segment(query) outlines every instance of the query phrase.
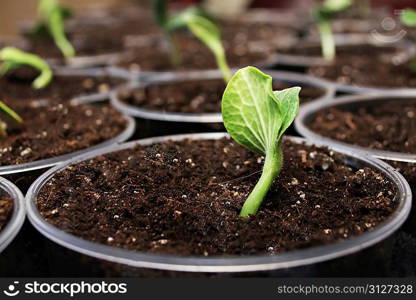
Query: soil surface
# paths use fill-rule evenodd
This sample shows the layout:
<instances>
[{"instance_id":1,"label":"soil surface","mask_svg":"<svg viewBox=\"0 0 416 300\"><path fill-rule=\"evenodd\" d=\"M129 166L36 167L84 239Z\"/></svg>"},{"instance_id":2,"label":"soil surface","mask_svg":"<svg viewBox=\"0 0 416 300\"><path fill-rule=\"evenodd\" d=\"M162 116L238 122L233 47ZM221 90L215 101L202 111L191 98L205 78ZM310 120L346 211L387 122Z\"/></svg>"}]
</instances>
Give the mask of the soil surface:
<instances>
[{"instance_id":1,"label":"soil surface","mask_svg":"<svg viewBox=\"0 0 416 300\"><path fill-rule=\"evenodd\" d=\"M8 222L12 214L13 210L13 199L2 191L1 193L0 191L0 232L4 229Z\"/></svg>"},{"instance_id":2,"label":"soil surface","mask_svg":"<svg viewBox=\"0 0 416 300\"><path fill-rule=\"evenodd\" d=\"M25 123L19 124L9 122L7 130L8 136L4 138L0 139L0 166L25 163L69 153L95 145L114 137L119 134L126 128L127 124L126 120L123 115L108 105L83 105L53 104L45 102L41 100L29 102L16 102L12 107L23 119Z\"/></svg>"},{"instance_id":3,"label":"soil surface","mask_svg":"<svg viewBox=\"0 0 416 300\"><path fill-rule=\"evenodd\" d=\"M393 87L397 88L404 87L414 87L416 84L416 72L411 70L409 61L401 61L396 54L400 53L392 47L379 47L367 45L358 47L337 47L338 54L333 64L313 67L309 68L308 73L315 76L331 80L341 84L377 87ZM309 51L321 51L318 49L312 49Z\"/></svg>"},{"instance_id":4,"label":"soil surface","mask_svg":"<svg viewBox=\"0 0 416 300\"><path fill-rule=\"evenodd\" d=\"M123 79L106 76L101 77L85 76L62 76L56 75L48 86L42 89L37 90L32 87L32 83L38 74L37 72L27 68L22 68L15 71L11 72L5 76L0 77L0 99L12 105L18 100L32 101L33 100L46 99L52 102L67 102L78 96L86 96L98 93L107 92L126 81Z\"/></svg>"},{"instance_id":5,"label":"soil surface","mask_svg":"<svg viewBox=\"0 0 416 300\"><path fill-rule=\"evenodd\" d=\"M392 99L387 101L379 102L375 105L359 105L353 109L351 108L334 107L324 109L316 114L308 126L312 130L321 135L329 137L333 139L347 143L382 150L386 150L407 153L416 153L416 99Z\"/></svg>"},{"instance_id":6,"label":"soil surface","mask_svg":"<svg viewBox=\"0 0 416 300\"><path fill-rule=\"evenodd\" d=\"M258 180L263 161L261 156L247 150L227 138L219 140L168 142L116 152L74 165L58 173L41 190L37 200L38 209L48 222L69 233L94 242L145 252L184 255L212 256L272 254L294 249L331 243L373 230L379 223L388 218L395 209L394 196L396 192L391 183L378 173L368 168L357 170L344 166L342 156L327 150L284 142L285 165L279 177L274 183L259 212L248 219L242 219L238 215L244 201Z\"/></svg>"},{"instance_id":7,"label":"soil surface","mask_svg":"<svg viewBox=\"0 0 416 300\"><path fill-rule=\"evenodd\" d=\"M179 82L163 84L154 84L142 89L137 89L132 92L120 93L121 100L127 104L150 110L166 111L171 112L194 113L213 113L221 111L221 99L226 86L223 80L206 80L202 81L195 81ZM317 87L301 85L302 89L300 98L302 103L311 101L323 96L325 91ZM283 82L275 81L273 85L273 90L280 90L294 86Z\"/></svg>"}]
</instances>

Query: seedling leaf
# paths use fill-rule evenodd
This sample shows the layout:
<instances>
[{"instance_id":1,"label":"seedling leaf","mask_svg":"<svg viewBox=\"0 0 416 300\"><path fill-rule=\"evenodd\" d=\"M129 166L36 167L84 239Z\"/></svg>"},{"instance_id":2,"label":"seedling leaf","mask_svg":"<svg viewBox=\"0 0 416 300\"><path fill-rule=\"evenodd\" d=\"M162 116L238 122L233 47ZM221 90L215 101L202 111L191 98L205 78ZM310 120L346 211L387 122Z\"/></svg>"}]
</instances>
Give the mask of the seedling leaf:
<instances>
[{"instance_id":1,"label":"seedling leaf","mask_svg":"<svg viewBox=\"0 0 416 300\"><path fill-rule=\"evenodd\" d=\"M411 27L415 27L416 25L416 10L408 8L408 9L403 10L403 11L400 17L401 22L405 25Z\"/></svg>"},{"instance_id":2,"label":"seedling leaf","mask_svg":"<svg viewBox=\"0 0 416 300\"><path fill-rule=\"evenodd\" d=\"M3 64L0 69L0 75L4 75L4 73L10 70L18 67L22 65L27 65L36 69L41 73L33 82L33 88L40 89L46 87L52 79L53 75L52 71L48 64L42 59L38 56L30 53L27 53L19 49L12 47L6 47L0 50L0 61L3 61Z\"/></svg>"},{"instance_id":3,"label":"seedling leaf","mask_svg":"<svg viewBox=\"0 0 416 300\"><path fill-rule=\"evenodd\" d=\"M65 58L71 58L75 56L75 50L72 45L67 38L65 32L64 22L71 14L70 10L60 5L57 0L40 0L38 7L39 12L44 18L43 24L47 28L49 33L52 37L56 45L61 51Z\"/></svg>"},{"instance_id":4,"label":"seedling leaf","mask_svg":"<svg viewBox=\"0 0 416 300\"><path fill-rule=\"evenodd\" d=\"M254 67L247 67L240 70L232 77L227 86L222 99L222 114L224 125L230 135L236 142L249 149L266 156L262 174L259 181L247 199L240 214L244 217L256 213L272 183L282 168L282 154L280 146L280 140L283 134L293 121L299 109L299 87L295 87L281 91L273 92L272 85L272 78Z\"/></svg>"}]
</instances>

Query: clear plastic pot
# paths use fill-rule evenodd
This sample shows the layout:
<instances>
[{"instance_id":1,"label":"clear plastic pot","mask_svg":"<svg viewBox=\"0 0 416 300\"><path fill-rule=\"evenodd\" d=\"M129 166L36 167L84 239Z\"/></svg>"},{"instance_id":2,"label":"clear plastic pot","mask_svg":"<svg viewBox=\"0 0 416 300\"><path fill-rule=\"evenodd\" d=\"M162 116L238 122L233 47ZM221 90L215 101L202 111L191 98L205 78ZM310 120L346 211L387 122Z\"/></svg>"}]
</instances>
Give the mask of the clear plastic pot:
<instances>
[{"instance_id":1,"label":"clear plastic pot","mask_svg":"<svg viewBox=\"0 0 416 300\"><path fill-rule=\"evenodd\" d=\"M364 105L375 105L393 99L416 99L416 91L402 91L400 92L376 92L366 95L356 95L337 98L333 101L329 102L325 101L319 101L310 103L301 107L301 108L295 123L296 130L303 136L312 141L318 141L325 144L349 151L359 152L366 155L370 155L380 159L403 162L416 163L416 154L403 153L383 150L372 149L360 146L349 144L320 135L308 128L308 124L312 121L314 116L317 112L329 107L351 108Z\"/></svg>"},{"instance_id":2,"label":"clear plastic pot","mask_svg":"<svg viewBox=\"0 0 416 300\"><path fill-rule=\"evenodd\" d=\"M75 158L48 171L38 178L30 188L26 196L26 205L29 219L35 228L48 238L60 245L76 252L115 264L138 268L152 269L168 271L200 273L223 273L256 272L271 270L280 270L286 274L297 267L304 266L309 274L315 275L316 269L307 266L345 256L355 256L365 252L363 250L377 244L379 250L380 243L398 229L408 216L411 206L411 192L409 186L402 176L391 167L379 160L358 154L357 152L334 147L333 150L345 155L345 164L355 168L370 167L378 171L392 181L397 191L397 209L388 220L380 224L373 230L352 238L332 244L287 252L276 255L258 255L238 257L212 257L160 255L132 251L95 243L85 240L64 232L45 221L38 211L36 204L37 196L40 190L54 174L73 164L90 159L96 156L133 147L138 143L147 145L170 140L181 140L186 138L199 139L218 139L228 135L224 133L209 133L205 134L180 135L146 139L108 147ZM289 138L294 142L312 144L303 139L297 138ZM372 251L367 258L375 259ZM384 256L389 251L382 251ZM320 146L320 142L314 144Z\"/></svg>"},{"instance_id":3,"label":"clear plastic pot","mask_svg":"<svg viewBox=\"0 0 416 300\"><path fill-rule=\"evenodd\" d=\"M109 99L111 93L119 90L124 89L132 84L134 80L131 73L121 69L114 67L101 68L81 69L74 69L66 68L60 67L62 68L55 68L54 71L55 75L59 76L78 77L94 77L92 78L106 77L118 79L122 80L124 82L114 87L108 91L94 93L92 94L75 96L72 101L78 103L89 103L103 101Z\"/></svg>"},{"instance_id":4,"label":"clear plastic pot","mask_svg":"<svg viewBox=\"0 0 416 300\"><path fill-rule=\"evenodd\" d=\"M21 191L12 183L4 178L0 177L0 189L6 193L14 200L13 205L13 210L12 215L9 221L3 230L0 231L0 253L10 244L19 231L22 226L25 219L25 208L24 197Z\"/></svg>"},{"instance_id":5,"label":"clear plastic pot","mask_svg":"<svg viewBox=\"0 0 416 300\"><path fill-rule=\"evenodd\" d=\"M335 41L338 47L342 46L359 45L387 46L396 48L400 51L394 56L394 61L398 63L404 63L410 60L416 53L415 45L407 40L403 40L393 43L384 43L379 41L370 34L339 34L335 36ZM295 55L278 53L278 59L277 64L278 68L287 68L299 71L306 72L309 67L330 65L331 63L326 60L321 56L315 56ZM336 86L337 91L347 93L360 93L381 91L402 90L413 90L409 88L374 87L355 85L343 84L325 79L321 79ZM313 48L320 47L320 43L319 38L311 38L300 42L303 46L303 48Z\"/></svg>"},{"instance_id":6,"label":"clear plastic pot","mask_svg":"<svg viewBox=\"0 0 416 300\"><path fill-rule=\"evenodd\" d=\"M135 118L143 135L136 136L136 138L194 132L203 132L215 130L224 130L222 123L222 116L220 112L216 113L187 113L160 111L145 109L122 102L119 97L119 93L123 93L127 90L120 89L118 93L111 94L111 102L113 106L122 112ZM165 83L185 82L217 79L222 80L221 73L217 70L209 71L179 72L165 73L148 79L131 86L128 90L140 89L150 85L162 85ZM268 74L273 77L274 81L313 87L323 90L323 95L315 100L328 101L334 97L335 89L331 84L311 76L287 72L273 71L264 71Z\"/></svg>"}]
</instances>

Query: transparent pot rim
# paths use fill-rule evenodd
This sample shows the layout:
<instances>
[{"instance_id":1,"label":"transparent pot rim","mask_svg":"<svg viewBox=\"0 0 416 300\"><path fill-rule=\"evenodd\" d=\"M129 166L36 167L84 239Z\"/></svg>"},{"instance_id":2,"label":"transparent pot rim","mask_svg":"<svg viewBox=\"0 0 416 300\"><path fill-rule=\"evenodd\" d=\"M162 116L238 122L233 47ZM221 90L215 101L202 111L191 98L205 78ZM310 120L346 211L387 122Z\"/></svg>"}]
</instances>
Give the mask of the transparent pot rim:
<instances>
[{"instance_id":1,"label":"transparent pot rim","mask_svg":"<svg viewBox=\"0 0 416 300\"><path fill-rule=\"evenodd\" d=\"M129 116L123 115L127 122L127 126L121 133L114 137L101 143L94 145L90 147L69 153L49 158L39 160L31 162L13 165L0 166L0 175L6 175L36 170L43 169L50 167L69 160L76 156L77 156L92 152L110 145L115 144L121 143L125 141L132 136L135 130L135 120Z\"/></svg>"},{"instance_id":2,"label":"transparent pot rim","mask_svg":"<svg viewBox=\"0 0 416 300\"><path fill-rule=\"evenodd\" d=\"M38 192L47 181L55 174L69 165L90 159L96 156L133 147L138 142L143 145L151 144L168 140L182 140L186 138L201 139L217 139L229 136L225 133L206 133L204 134L191 134L152 138L130 142L120 145L115 145L77 157L46 172L33 183L26 196L26 205L29 219L35 228L48 238L61 245L77 252L100 259L131 266L175 271L196 272L240 272L261 271L293 267L317 263L354 253L369 247L386 238L401 226L410 212L412 195L409 185L401 175L386 163L370 157L359 155L354 151L342 149L338 152L345 154L351 159L373 167L382 173L394 183L398 192L397 200L399 206L390 218L377 226L374 230L353 238L328 245L287 252L276 255L261 255L241 257L218 258L189 256L185 257L170 255L162 255L137 252L95 243L74 236L64 232L45 221L38 211L35 203ZM301 142L312 143L300 138L289 138L295 142ZM321 146L320 142L313 144ZM339 151L334 146L333 151Z\"/></svg>"},{"instance_id":3,"label":"transparent pot rim","mask_svg":"<svg viewBox=\"0 0 416 300\"><path fill-rule=\"evenodd\" d=\"M21 191L12 183L8 180L0 176L0 188L12 197L14 201L13 213L9 221L0 233L0 253L9 245L18 233L24 222L25 218L25 204L24 197Z\"/></svg>"},{"instance_id":4,"label":"transparent pot rim","mask_svg":"<svg viewBox=\"0 0 416 300\"><path fill-rule=\"evenodd\" d=\"M157 77L140 82L125 89L121 89L117 92L110 94L111 102L113 106L125 114L136 117L153 120L175 122L213 123L222 123L222 113L182 113L151 110L142 108L122 102L118 96L118 93L145 87L149 85L198 80L222 79L221 73L217 70L208 70L206 71L178 72L166 72ZM326 101L334 97L335 93L334 86L324 81L312 76L282 71L272 71L266 70L265 72L271 76L276 80L303 84L319 88L324 91L325 94L313 101L321 100ZM231 71L235 72L236 68Z\"/></svg>"},{"instance_id":5,"label":"transparent pot rim","mask_svg":"<svg viewBox=\"0 0 416 300\"><path fill-rule=\"evenodd\" d=\"M393 98L413 99L416 98L416 90L412 91L406 91L376 92L370 93L372 94L345 96L336 98L331 102L321 101L310 103L300 108L299 113L295 122L295 128L304 137L312 141L318 141L332 147L337 147L349 151L357 151L363 154L386 160L412 163L416 163L416 154L402 153L398 152L372 149L365 147L349 144L326 137L316 133L307 127L307 121L311 116L321 110L329 107L344 106L350 104L355 104L372 102L383 101Z\"/></svg>"}]
</instances>

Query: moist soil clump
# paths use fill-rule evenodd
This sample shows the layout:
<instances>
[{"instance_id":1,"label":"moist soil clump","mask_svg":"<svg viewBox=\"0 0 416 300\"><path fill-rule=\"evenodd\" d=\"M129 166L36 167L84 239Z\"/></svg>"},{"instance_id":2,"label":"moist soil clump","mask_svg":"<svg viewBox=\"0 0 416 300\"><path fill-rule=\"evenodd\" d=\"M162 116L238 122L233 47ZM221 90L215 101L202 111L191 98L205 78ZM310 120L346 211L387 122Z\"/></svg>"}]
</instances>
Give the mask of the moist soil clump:
<instances>
[{"instance_id":1,"label":"moist soil clump","mask_svg":"<svg viewBox=\"0 0 416 300\"><path fill-rule=\"evenodd\" d=\"M246 220L238 216L243 203L259 178L264 158L243 148L227 138L217 140L186 140L178 142L169 141L149 146L141 146L97 157L72 166L58 173L42 188L36 201L39 211L48 222L64 231L90 241L127 249L152 253L207 256L270 254L336 242L372 230L391 215L397 205L394 200L396 192L391 182L370 168L354 170L344 165L344 157L326 149L312 147L287 141L283 144L285 163L283 170L271 189L257 214Z\"/></svg>"},{"instance_id":2,"label":"moist soil clump","mask_svg":"<svg viewBox=\"0 0 416 300\"><path fill-rule=\"evenodd\" d=\"M0 192L0 232L4 229L7 224L8 223L13 211L13 199L9 196L4 193L5 192Z\"/></svg>"},{"instance_id":3,"label":"moist soil clump","mask_svg":"<svg viewBox=\"0 0 416 300\"><path fill-rule=\"evenodd\" d=\"M114 137L121 133L127 127L127 122L123 115L108 105L90 105L50 104L39 101L25 102L16 102L13 106L14 111L18 113L24 121L22 124L17 124L9 123L7 130L8 136L4 138L0 139L0 166L20 164L53 157L69 153L96 145Z\"/></svg>"},{"instance_id":4,"label":"moist soil clump","mask_svg":"<svg viewBox=\"0 0 416 300\"><path fill-rule=\"evenodd\" d=\"M24 101L25 100L45 99L59 103L69 101L78 96L85 96L97 93L102 93L110 91L113 88L125 82L123 79L104 76L100 77L78 76L63 76L55 75L49 85L42 89L37 90L31 86L38 73L28 68L22 68L9 73L5 76L0 77L0 99L13 105L18 100Z\"/></svg>"},{"instance_id":5,"label":"moist soil clump","mask_svg":"<svg viewBox=\"0 0 416 300\"><path fill-rule=\"evenodd\" d=\"M342 142L374 149L416 154L416 99L409 100L399 99L393 99L388 101L378 102L374 105L360 105L354 109L350 108L334 107L324 109L315 114L312 121L307 125L310 129L319 134Z\"/></svg>"},{"instance_id":6,"label":"moist soil clump","mask_svg":"<svg viewBox=\"0 0 416 300\"><path fill-rule=\"evenodd\" d=\"M221 98L226 86L223 80L205 80L201 81L196 81L178 82L162 84L152 84L142 89L138 89L133 91L119 94L122 102L145 109L160 111L188 113L217 113L221 111ZM325 91L317 87L301 85L302 89L300 95L301 103L309 102L323 96ZM274 81L273 86L273 90L283 90L292 86L283 82Z\"/></svg>"}]
</instances>

